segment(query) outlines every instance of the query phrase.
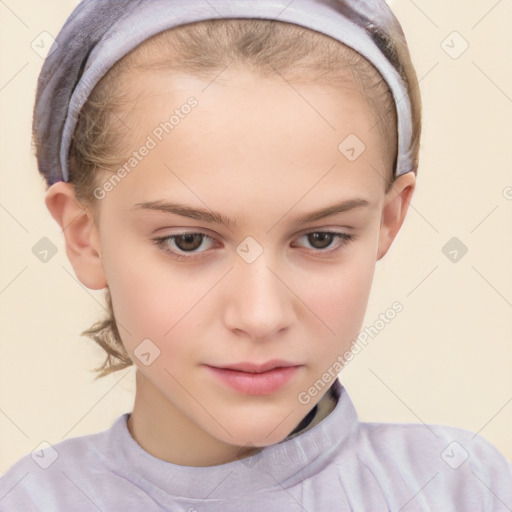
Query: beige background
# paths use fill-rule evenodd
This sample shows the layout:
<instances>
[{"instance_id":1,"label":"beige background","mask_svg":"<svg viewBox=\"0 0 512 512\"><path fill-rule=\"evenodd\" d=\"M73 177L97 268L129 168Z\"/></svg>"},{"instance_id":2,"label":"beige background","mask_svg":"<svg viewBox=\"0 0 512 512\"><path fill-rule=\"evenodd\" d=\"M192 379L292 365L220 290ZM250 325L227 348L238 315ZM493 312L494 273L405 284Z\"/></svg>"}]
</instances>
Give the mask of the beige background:
<instances>
[{"instance_id":1,"label":"beige background","mask_svg":"<svg viewBox=\"0 0 512 512\"><path fill-rule=\"evenodd\" d=\"M481 434L512 460L512 229L512 132L511 2L491 0L392 0L392 5L406 33L419 78L424 105L424 128L418 186L408 218L386 258L377 264L374 286L364 324L369 327L398 299L404 308L347 367L342 378L363 421L422 422L456 426ZM91 370L103 361L102 353L91 340L78 335L103 314L103 291L88 290L78 282L65 253L62 234L44 205L44 189L30 147L31 116L37 77L43 61L30 44L43 30L55 36L77 1L7 0L0 2L0 152L1 158L0 219L2 242L0 282L1 333L0 366L0 474L43 441L53 443L109 428L117 416L132 409L134 385L134 367L94 383ZM31 249L42 237L49 237L59 251L47 264L38 261ZM440 250L453 237L459 237L469 251L455 264ZM467 50L455 60L442 47L453 53L461 48L462 41L451 32L456 31L470 44Z\"/></svg>"}]
</instances>

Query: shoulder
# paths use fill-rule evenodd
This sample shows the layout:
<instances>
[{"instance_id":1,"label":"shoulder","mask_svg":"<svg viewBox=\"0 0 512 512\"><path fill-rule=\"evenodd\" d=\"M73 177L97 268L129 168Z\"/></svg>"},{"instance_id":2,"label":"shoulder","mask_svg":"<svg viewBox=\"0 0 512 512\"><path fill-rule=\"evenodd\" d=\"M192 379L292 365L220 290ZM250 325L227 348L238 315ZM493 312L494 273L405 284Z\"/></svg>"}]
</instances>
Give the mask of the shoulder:
<instances>
[{"instance_id":1,"label":"shoulder","mask_svg":"<svg viewBox=\"0 0 512 512\"><path fill-rule=\"evenodd\" d=\"M426 496L436 496L440 503L457 503L458 510L482 510L491 511L512 510L512 464L497 449L494 445L476 433L457 427L418 423L383 423L361 422L357 431L359 451L358 458L369 468L385 480L389 474L394 475L394 482L389 481L390 486L402 485L410 490L416 490ZM439 500L442 495L444 501Z\"/></svg>"},{"instance_id":2,"label":"shoulder","mask_svg":"<svg viewBox=\"0 0 512 512\"><path fill-rule=\"evenodd\" d=\"M394 450L422 452L426 455L436 448L442 448L441 452L437 453L449 466L461 465L472 456L472 460L491 460L511 465L494 445L478 434L462 428L444 425L417 423L360 422L358 435L377 450L386 450L392 446Z\"/></svg>"},{"instance_id":3,"label":"shoulder","mask_svg":"<svg viewBox=\"0 0 512 512\"><path fill-rule=\"evenodd\" d=\"M16 461L0 478L0 512L11 512L18 509L27 512L46 510L64 510L69 503L83 501L85 496L92 498L98 494L98 490L102 485L102 477L105 473L105 467L108 463L108 436L110 429L100 432L68 439L55 444L43 443L35 450Z\"/></svg>"}]
</instances>

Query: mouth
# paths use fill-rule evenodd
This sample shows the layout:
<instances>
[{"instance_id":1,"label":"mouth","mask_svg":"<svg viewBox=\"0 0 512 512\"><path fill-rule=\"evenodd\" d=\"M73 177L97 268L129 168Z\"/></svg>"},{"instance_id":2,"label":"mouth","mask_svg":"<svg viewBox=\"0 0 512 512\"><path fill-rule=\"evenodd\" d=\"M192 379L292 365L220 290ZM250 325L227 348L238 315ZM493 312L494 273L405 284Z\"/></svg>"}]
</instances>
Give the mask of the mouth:
<instances>
[{"instance_id":1,"label":"mouth","mask_svg":"<svg viewBox=\"0 0 512 512\"><path fill-rule=\"evenodd\" d=\"M297 363L293 363L282 360L271 360L263 363L245 362L234 364L219 366L215 366L218 368L238 371L250 373L262 373L278 368L285 368L297 366L301 365Z\"/></svg>"},{"instance_id":2,"label":"mouth","mask_svg":"<svg viewBox=\"0 0 512 512\"><path fill-rule=\"evenodd\" d=\"M273 360L265 363L257 363L247 362L229 365L217 366L205 365L212 374L225 385L231 389L243 394L254 395L267 395L276 392L285 386L293 377L302 365L300 364L277 360Z\"/></svg>"}]
</instances>

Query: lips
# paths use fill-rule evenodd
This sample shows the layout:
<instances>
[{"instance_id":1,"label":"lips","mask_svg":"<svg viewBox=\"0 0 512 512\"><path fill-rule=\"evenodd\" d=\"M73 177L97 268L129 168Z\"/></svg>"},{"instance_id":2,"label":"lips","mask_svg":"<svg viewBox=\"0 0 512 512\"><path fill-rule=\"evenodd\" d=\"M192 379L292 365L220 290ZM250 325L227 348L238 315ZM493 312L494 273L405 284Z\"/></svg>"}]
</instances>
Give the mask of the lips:
<instances>
[{"instance_id":1,"label":"lips","mask_svg":"<svg viewBox=\"0 0 512 512\"><path fill-rule=\"evenodd\" d=\"M262 363L244 362L230 365L214 366L217 368L230 370L234 370L251 373L261 373L278 368L285 368L295 366L299 366L299 364L285 361L281 360L272 360Z\"/></svg>"},{"instance_id":2,"label":"lips","mask_svg":"<svg viewBox=\"0 0 512 512\"><path fill-rule=\"evenodd\" d=\"M294 376L302 365L279 360L274 360L263 363L253 363L247 362L217 367L206 365L206 367L214 377L225 386L240 393L248 395L267 395L278 391L286 385Z\"/></svg>"}]
</instances>

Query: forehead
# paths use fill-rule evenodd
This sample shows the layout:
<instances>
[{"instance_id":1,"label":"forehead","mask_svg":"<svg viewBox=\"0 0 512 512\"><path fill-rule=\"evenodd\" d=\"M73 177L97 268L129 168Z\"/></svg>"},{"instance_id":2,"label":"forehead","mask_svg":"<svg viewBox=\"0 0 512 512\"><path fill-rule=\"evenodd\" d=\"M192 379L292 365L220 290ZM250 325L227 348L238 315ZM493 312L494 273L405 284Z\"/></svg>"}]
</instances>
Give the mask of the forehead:
<instances>
[{"instance_id":1,"label":"forehead","mask_svg":"<svg viewBox=\"0 0 512 512\"><path fill-rule=\"evenodd\" d=\"M374 116L364 98L355 90L343 90L315 85L300 85L287 82L283 77L263 78L251 72L228 69L209 82L187 75L170 72L135 74L129 77L130 87L137 92L137 100L128 115L128 124L135 128L128 134L130 152L141 147L151 138L155 146L131 174L125 186L141 198L152 193L155 187L173 189L181 176L183 184L192 184L203 192L219 197L239 193L258 193L278 200L279 193L298 198L308 189L326 190L344 187L355 193L369 191L370 195L383 190L383 178L386 174L385 163L379 143L379 135ZM184 108L192 99L196 102L193 108Z\"/></svg>"}]
</instances>

